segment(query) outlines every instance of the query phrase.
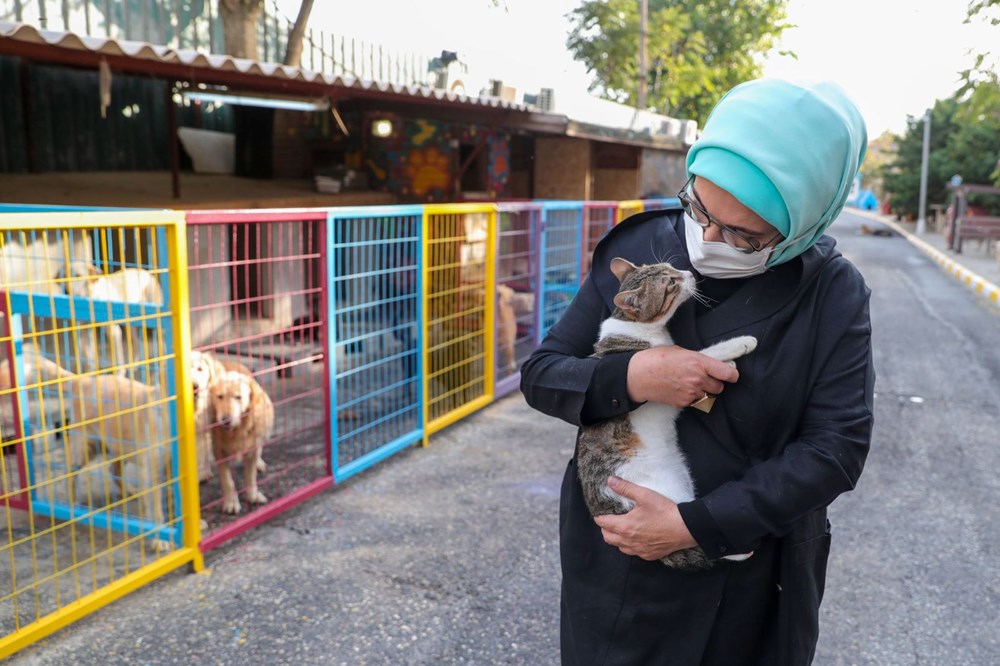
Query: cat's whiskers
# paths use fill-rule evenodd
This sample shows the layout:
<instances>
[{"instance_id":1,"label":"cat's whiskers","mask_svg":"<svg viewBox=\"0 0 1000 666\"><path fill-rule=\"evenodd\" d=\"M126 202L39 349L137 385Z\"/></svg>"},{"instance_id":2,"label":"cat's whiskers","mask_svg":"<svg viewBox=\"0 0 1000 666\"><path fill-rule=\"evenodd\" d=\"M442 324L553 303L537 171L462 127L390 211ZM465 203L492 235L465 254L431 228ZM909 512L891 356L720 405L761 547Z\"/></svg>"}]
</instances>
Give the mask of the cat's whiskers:
<instances>
[{"instance_id":1,"label":"cat's whiskers","mask_svg":"<svg viewBox=\"0 0 1000 666\"><path fill-rule=\"evenodd\" d=\"M692 291L691 298L702 305L707 307L711 307L716 302L709 297L703 295L696 291Z\"/></svg>"}]
</instances>

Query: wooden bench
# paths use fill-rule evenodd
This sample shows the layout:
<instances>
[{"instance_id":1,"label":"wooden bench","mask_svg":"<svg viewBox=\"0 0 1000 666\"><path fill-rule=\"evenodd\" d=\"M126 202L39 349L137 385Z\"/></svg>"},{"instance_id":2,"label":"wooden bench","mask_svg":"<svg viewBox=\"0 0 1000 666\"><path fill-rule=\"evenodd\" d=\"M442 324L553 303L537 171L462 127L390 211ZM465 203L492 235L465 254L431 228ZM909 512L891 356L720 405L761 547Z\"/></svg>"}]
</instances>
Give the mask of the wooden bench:
<instances>
[{"instance_id":1,"label":"wooden bench","mask_svg":"<svg viewBox=\"0 0 1000 666\"><path fill-rule=\"evenodd\" d=\"M957 220L956 251L961 253L963 240L995 240L1000 241L1000 216L976 216L961 217Z\"/></svg>"}]
</instances>

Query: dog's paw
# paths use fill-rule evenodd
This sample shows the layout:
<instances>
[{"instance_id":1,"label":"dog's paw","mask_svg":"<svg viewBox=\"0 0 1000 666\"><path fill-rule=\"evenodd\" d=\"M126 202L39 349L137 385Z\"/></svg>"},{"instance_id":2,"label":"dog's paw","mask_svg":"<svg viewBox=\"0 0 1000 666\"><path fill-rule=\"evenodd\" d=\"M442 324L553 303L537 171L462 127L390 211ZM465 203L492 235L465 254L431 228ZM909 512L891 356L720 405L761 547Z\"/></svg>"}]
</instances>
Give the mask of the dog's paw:
<instances>
[{"instance_id":1,"label":"dog's paw","mask_svg":"<svg viewBox=\"0 0 1000 666\"><path fill-rule=\"evenodd\" d=\"M265 495L261 493L259 489L254 489L253 493L249 493L247 498L250 503L259 504L263 504L269 502Z\"/></svg>"},{"instance_id":2,"label":"dog's paw","mask_svg":"<svg viewBox=\"0 0 1000 666\"><path fill-rule=\"evenodd\" d=\"M241 506L238 497L234 497L228 498L224 498L222 506L222 511L227 514L234 515L239 514L241 510Z\"/></svg>"},{"instance_id":3,"label":"dog's paw","mask_svg":"<svg viewBox=\"0 0 1000 666\"><path fill-rule=\"evenodd\" d=\"M153 539L152 544L154 551L158 554L169 552L173 549L173 545L170 541L159 539Z\"/></svg>"},{"instance_id":4,"label":"dog's paw","mask_svg":"<svg viewBox=\"0 0 1000 666\"><path fill-rule=\"evenodd\" d=\"M265 461L263 461L262 457L258 456L256 462L256 468L259 473L265 473L268 467Z\"/></svg>"}]
</instances>

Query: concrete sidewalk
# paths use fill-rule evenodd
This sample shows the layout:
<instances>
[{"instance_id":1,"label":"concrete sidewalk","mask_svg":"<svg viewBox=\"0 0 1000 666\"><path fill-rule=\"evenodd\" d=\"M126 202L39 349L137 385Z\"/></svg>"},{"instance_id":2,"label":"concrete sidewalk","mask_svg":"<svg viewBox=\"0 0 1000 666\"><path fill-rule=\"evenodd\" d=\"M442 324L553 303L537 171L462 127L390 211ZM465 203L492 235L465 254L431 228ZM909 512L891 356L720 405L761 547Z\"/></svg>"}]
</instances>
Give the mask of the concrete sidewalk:
<instances>
[{"instance_id":1,"label":"concrete sidewalk","mask_svg":"<svg viewBox=\"0 0 1000 666\"><path fill-rule=\"evenodd\" d=\"M894 216L886 216L847 207L846 212L874 220L890 228L904 236L907 240L935 261L939 266L1000 308L1000 261L988 243L976 241L964 241L962 253L958 253L948 248L944 235L932 229L932 225L928 224L926 230L922 233L917 234L915 222L901 222L896 220Z\"/></svg>"}]
</instances>

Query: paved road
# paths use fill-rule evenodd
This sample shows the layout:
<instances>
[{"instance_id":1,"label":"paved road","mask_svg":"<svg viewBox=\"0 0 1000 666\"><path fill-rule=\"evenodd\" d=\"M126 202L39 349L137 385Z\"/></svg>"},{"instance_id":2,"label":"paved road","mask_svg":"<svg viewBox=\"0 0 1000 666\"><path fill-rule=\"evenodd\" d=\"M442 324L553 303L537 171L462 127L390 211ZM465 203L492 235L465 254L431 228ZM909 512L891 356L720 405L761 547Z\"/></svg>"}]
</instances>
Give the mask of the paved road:
<instances>
[{"instance_id":1,"label":"paved road","mask_svg":"<svg viewBox=\"0 0 1000 666\"><path fill-rule=\"evenodd\" d=\"M872 305L876 370L876 428L872 451L857 490L840 498L831 508L834 542L817 664L984 665L1000 663L1000 468L1000 310L950 276L903 239L858 235L861 218L846 213L833 228L844 254L860 267L873 290Z\"/></svg>"},{"instance_id":2,"label":"paved road","mask_svg":"<svg viewBox=\"0 0 1000 666\"><path fill-rule=\"evenodd\" d=\"M557 492L574 433L568 425L536 415L515 394L434 437L429 449L412 449L207 556L211 574L168 576L18 654L13 664L558 664ZM1000 311L947 275L903 239L858 235L860 219L846 214L832 229L846 255L862 269L872 287L877 371L877 424L873 449L859 487L833 504L834 541L817 664L889 666L1000 664L1000 479L1000 415Z\"/></svg>"}]
</instances>

